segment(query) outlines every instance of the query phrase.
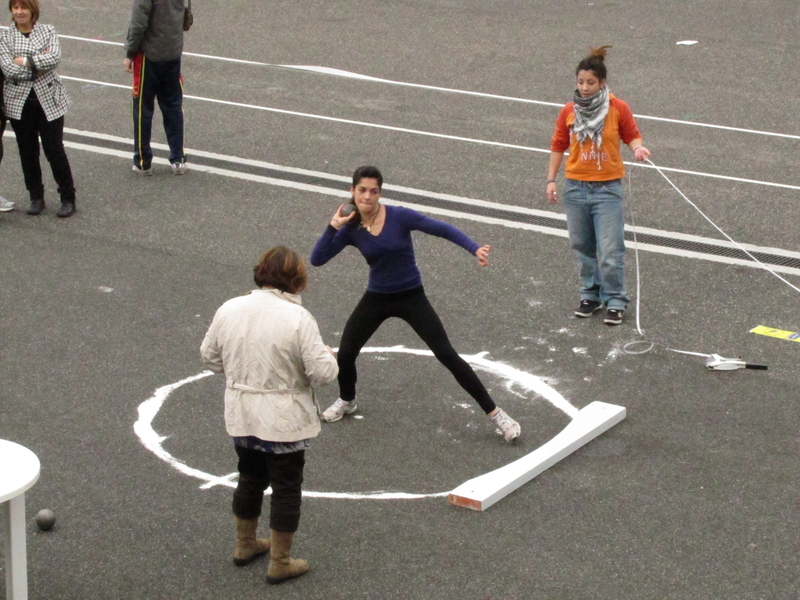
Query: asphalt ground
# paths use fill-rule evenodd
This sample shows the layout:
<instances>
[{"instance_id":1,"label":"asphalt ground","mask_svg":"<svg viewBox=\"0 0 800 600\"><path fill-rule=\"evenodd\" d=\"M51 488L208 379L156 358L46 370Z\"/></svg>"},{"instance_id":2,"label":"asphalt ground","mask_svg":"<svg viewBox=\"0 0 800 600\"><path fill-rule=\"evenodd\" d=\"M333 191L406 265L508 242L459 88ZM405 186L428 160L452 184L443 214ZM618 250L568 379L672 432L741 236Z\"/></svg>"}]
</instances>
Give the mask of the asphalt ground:
<instances>
[{"instance_id":1,"label":"asphalt ground","mask_svg":"<svg viewBox=\"0 0 800 600\"><path fill-rule=\"evenodd\" d=\"M396 352L365 353L360 359L359 418L325 426L308 454L303 512L294 552L312 562L311 574L276 588L265 586L264 559L240 570L231 564L233 533L229 488L184 474L147 449L134 431L139 407L159 389L203 372L198 347L218 305L251 289L251 268L265 248L283 243L307 256L340 200L334 192L265 180L262 162L315 172L329 191L361 163L379 164L390 185L560 214L543 200L547 152L557 107L495 97L562 103L569 99L575 66L590 45L609 44L609 85L632 106L656 165L693 172L667 174L715 223L740 243L797 253L799 244L796 167L799 101L794 91L799 7L789 2L569 1L527 2L424 1L342 2L194 2L195 26L186 38L186 52L280 65L324 66L395 81L487 94L478 96L193 56L183 62L188 98L185 104L190 173L178 179L161 163L152 179L131 174L128 141L132 130L120 47L63 37L62 75L75 104L66 118L68 151L78 185L78 216L56 220L57 197L48 178L48 212L34 219L20 210L0 215L0 437L26 445L42 460L41 480L27 493L30 598L51 600L216 598L623 599L784 599L798 595L798 344L748 333L757 324L798 332L798 292L761 269L679 254L640 251L640 294L632 249L628 254L628 288L639 301L644 338L637 332L635 304L620 328L571 317L578 300L576 266L563 236L475 216L468 202L454 201L446 219L493 248L488 270L451 244L424 236L414 238L426 288L457 349L538 376L578 409L597 399L628 408L624 421L481 514L452 506L440 494L532 451L558 433L570 419L544 398L492 373L480 372L496 401L523 424L518 444L504 445L477 408L433 359ZM174 389L152 422L165 451L186 467L222 478L235 470L235 457L222 422L222 379L202 378ZM723 238L654 171L632 166L630 209L637 225L673 236ZM367 280L363 259L352 249L312 274L304 300L333 347ZM62 35L119 43L125 36L130 8L128 0L43 2L41 22L55 24ZM24 207L26 198L13 138L6 136L0 193ZM769 371L709 372L700 357L675 354L666 347L768 363ZM369 346L423 348L406 325L390 321ZM31 517L43 507L56 511L55 530L38 533ZM623 345L642 338L659 343L649 354L625 355ZM362 496L378 491L426 497L387 499ZM323 405L337 397L331 386L319 392ZM698 127L697 122L768 133ZM782 275L798 287L798 272ZM159 124L152 140L165 141Z\"/></svg>"}]
</instances>

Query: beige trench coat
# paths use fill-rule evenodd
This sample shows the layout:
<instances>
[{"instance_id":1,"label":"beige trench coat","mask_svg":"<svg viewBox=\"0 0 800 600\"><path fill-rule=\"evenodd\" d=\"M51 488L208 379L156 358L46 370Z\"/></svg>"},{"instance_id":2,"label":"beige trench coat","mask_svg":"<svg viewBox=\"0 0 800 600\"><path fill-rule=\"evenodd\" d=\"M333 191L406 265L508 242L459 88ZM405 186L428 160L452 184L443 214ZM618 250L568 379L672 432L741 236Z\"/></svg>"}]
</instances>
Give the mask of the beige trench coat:
<instances>
[{"instance_id":1,"label":"beige trench coat","mask_svg":"<svg viewBox=\"0 0 800 600\"><path fill-rule=\"evenodd\" d=\"M226 374L225 417L227 433L232 436L255 436L266 441L291 442L314 437L320 432L318 408L314 400L312 386L324 385L334 380L338 374L337 362L324 345L315 319L301 304L300 296L281 292L274 289L260 289L225 302L217 311L200 349L203 361L212 371Z\"/></svg>"}]
</instances>

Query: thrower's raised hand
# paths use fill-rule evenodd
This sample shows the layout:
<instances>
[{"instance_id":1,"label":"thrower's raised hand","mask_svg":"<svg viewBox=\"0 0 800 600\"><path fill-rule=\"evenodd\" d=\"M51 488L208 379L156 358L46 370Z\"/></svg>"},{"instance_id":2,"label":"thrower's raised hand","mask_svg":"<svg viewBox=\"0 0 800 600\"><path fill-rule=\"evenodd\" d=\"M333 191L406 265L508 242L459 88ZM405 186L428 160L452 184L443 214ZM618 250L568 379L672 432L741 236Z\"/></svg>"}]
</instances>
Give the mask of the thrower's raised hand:
<instances>
[{"instance_id":1,"label":"thrower's raised hand","mask_svg":"<svg viewBox=\"0 0 800 600\"><path fill-rule=\"evenodd\" d=\"M476 250L475 255L478 260L478 264L483 267L487 266L489 265L488 256L491 249L491 245L485 245L480 248Z\"/></svg>"},{"instance_id":2,"label":"thrower's raised hand","mask_svg":"<svg viewBox=\"0 0 800 600\"><path fill-rule=\"evenodd\" d=\"M339 230L343 226L350 222L355 217L356 211L351 211L348 215L344 216L342 214L343 208L347 205L343 204L338 207L336 212L332 218L330 224L334 229Z\"/></svg>"}]
</instances>

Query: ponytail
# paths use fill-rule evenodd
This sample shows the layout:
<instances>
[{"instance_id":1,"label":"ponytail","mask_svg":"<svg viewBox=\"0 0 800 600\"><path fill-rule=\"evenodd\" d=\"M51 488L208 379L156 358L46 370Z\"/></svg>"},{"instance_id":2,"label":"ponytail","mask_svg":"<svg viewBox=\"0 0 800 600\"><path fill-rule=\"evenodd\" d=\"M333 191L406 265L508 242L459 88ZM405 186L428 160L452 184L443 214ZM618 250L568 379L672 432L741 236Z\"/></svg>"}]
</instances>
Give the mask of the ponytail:
<instances>
[{"instance_id":1,"label":"ponytail","mask_svg":"<svg viewBox=\"0 0 800 600\"><path fill-rule=\"evenodd\" d=\"M590 47L590 54L579 63L576 69L576 76L581 71L592 71L595 76L602 80L605 80L607 76L607 71L604 63L604 59L607 54L607 50L613 46L605 45L598 48Z\"/></svg>"}]
</instances>

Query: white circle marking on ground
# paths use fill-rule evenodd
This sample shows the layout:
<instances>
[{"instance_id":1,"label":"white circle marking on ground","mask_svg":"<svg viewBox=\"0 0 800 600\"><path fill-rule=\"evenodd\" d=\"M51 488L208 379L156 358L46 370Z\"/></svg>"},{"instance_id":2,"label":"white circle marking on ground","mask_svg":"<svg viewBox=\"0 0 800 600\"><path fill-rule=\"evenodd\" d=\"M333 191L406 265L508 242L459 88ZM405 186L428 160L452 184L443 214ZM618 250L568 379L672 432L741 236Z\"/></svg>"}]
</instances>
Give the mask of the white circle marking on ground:
<instances>
[{"instance_id":1,"label":"white circle marking on ground","mask_svg":"<svg viewBox=\"0 0 800 600\"><path fill-rule=\"evenodd\" d=\"M195 468L191 467L165 450L162 445L168 436L162 436L153 429L153 421L170 394L179 387L213 375L210 370L159 388L155 391L153 396L140 404L138 408L138 418L134 425L134 431L146 448L181 473L203 481L202 490L221 485L235 489L237 472L221 476L215 476ZM524 391L536 393L571 418L577 415L578 409L572 405L559 393L541 378L502 363L485 359L486 351L475 355L460 355L476 369L493 374L505 380L507 389L520 388ZM303 490L303 496L310 497L341 499L413 499L448 496L449 490L440 493L422 494L377 491L361 492L319 492ZM392 347L367 347L362 349L362 353L403 353L424 356L433 356L432 352L425 350L409 349L402 346Z\"/></svg>"}]
</instances>

